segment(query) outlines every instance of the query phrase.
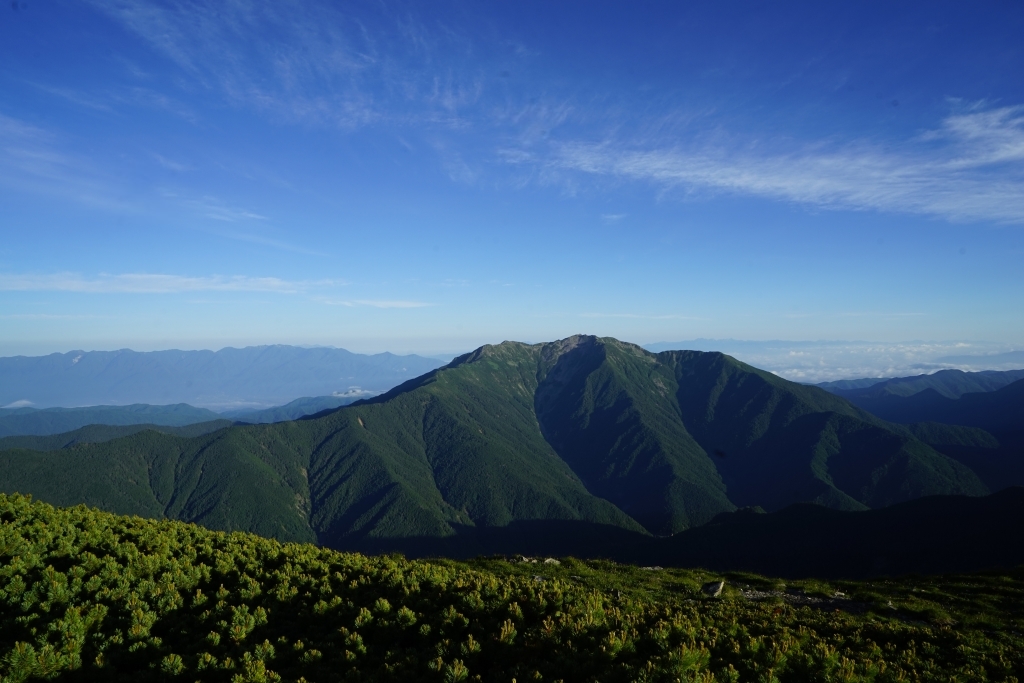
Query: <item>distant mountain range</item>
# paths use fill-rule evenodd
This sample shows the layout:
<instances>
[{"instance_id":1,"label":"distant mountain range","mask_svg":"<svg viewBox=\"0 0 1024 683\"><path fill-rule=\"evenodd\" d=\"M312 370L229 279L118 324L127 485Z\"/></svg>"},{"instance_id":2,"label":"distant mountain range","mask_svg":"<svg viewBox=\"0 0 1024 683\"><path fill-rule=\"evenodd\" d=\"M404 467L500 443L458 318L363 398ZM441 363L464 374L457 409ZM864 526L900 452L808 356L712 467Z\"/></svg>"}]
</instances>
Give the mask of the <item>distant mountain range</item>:
<instances>
[{"instance_id":1,"label":"distant mountain range","mask_svg":"<svg viewBox=\"0 0 1024 683\"><path fill-rule=\"evenodd\" d=\"M144 404L121 406L94 406L75 408L52 408L44 409L26 408L0 409L0 437L23 435L45 436L69 432L90 425L123 426L144 424L167 427L177 427L216 420L224 420L223 416L212 411L183 404L157 406Z\"/></svg>"},{"instance_id":2,"label":"distant mountain range","mask_svg":"<svg viewBox=\"0 0 1024 683\"><path fill-rule=\"evenodd\" d=\"M142 423L122 425L91 424L68 432L43 435L19 435L0 438L0 451L12 449L21 449L39 451L55 451L86 443L101 443L146 431L151 431L183 437L193 437L209 433L232 425L231 420L214 420L181 426L172 426Z\"/></svg>"},{"instance_id":3,"label":"distant mountain range","mask_svg":"<svg viewBox=\"0 0 1024 683\"><path fill-rule=\"evenodd\" d=\"M568 553L613 554L644 539L680 533L750 505L774 512L797 502L813 502L840 511L868 510L934 495L982 496L1013 482L998 479L974 451L999 450L999 438L982 429L942 425L901 425L886 421L821 388L793 383L714 352L668 351L656 354L613 339L578 336L545 344L504 343L481 348L376 397L301 420L267 425L233 426L188 438L146 430L100 443L78 443L62 450L7 450L0 453L0 489L28 493L60 505L86 503L112 511L195 521L216 529L241 529L284 539L316 541L335 548L463 555L512 551L538 541Z\"/></svg>"},{"instance_id":4,"label":"distant mountain range","mask_svg":"<svg viewBox=\"0 0 1024 683\"><path fill-rule=\"evenodd\" d=\"M0 409L0 437L13 436L48 436L71 432L89 426L121 426L182 427L186 425L220 423L225 426L234 422L254 424L278 422L296 419L349 404L359 399L358 395L311 397L300 398L283 405L261 410L237 410L218 413L186 404L162 405L137 404L122 406L94 406L75 408L16 408ZM93 432L93 442L101 441L99 434L123 434L116 431ZM160 428L164 433L181 433Z\"/></svg>"},{"instance_id":5,"label":"distant mountain range","mask_svg":"<svg viewBox=\"0 0 1024 683\"><path fill-rule=\"evenodd\" d=\"M1024 485L1024 378L1005 383L1020 375L1020 371L994 374L986 373L969 373L968 378L950 371L931 376L893 380L865 388L836 392L854 404L885 420L905 424L921 439L937 450L970 467L993 490L1010 485ZM958 393L966 389L981 386L992 387L1002 383L997 389ZM905 394L909 388L918 389L913 393Z\"/></svg>"},{"instance_id":6,"label":"distant mountain range","mask_svg":"<svg viewBox=\"0 0 1024 683\"><path fill-rule=\"evenodd\" d=\"M140 404L161 405L183 403L215 410L258 410L287 403L300 397L338 395L354 398L373 395L444 364L440 359L389 354L363 355L333 348L308 348L278 345L207 351L79 351L36 357L17 356L0 358L0 406L55 407Z\"/></svg>"},{"instance_id":7,"label":"distant mountain range","mask_svg":"<svg viewBox=\"0 0 1024 683\"><path fill-rule=\"evenodd\" d=\"M225 411L221 416L240 422L255 424L273 423L299 419L306 416L341 407L367 397L371 392L354 392L347 395L338 395L314 397L304 397L296 399L284 405L254 411L246 410Z\"/></svg>"},{"instance_id":8,"label":"distant mountain range","mask_svg":"<svg viewBox=\"0 0 1024 683\"><path fill-rule=\"evenodd\" d=\"M979 428L997 435L1007 435L1024 431L1024 380L1018 380L994 391L965 393L956 398L950 398L931 388L906 396L890 394L870 395L855 395L849 398L851 402L887 420L900 423L933 422Z\"/></svg>"},{"instance_id":9,"label":"distant mountain range","mask_svg":"<svg viewBox=\"0 0 1024 683\"><path fill-rule=\"evenodd\" d=\"M929 374L908 377L844 380L816 384L818 386L850 400L882 398L888 396L909 396L927 390L932 390L945 398L955 399L967 393L991 392L1024 378L1024 370L965 372L954 369L948 369Z\"/></svg>"}]
</instances>

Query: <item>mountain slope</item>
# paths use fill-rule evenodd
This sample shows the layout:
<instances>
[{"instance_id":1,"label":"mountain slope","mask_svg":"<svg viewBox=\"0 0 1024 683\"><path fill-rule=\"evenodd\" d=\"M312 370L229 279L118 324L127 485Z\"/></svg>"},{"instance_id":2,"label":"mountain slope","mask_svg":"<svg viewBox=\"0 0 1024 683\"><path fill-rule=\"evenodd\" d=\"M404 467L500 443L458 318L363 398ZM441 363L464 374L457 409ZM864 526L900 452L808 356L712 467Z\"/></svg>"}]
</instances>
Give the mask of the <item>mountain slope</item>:
<instances>
[{"instance_id":1,"label":"mountain slope","mask_svg":"<svg viewBox=\"0 0 1024 683\"><path fill-rule=\"evenodd\" d=\"M1013 485L1024 486L1024 380L1019 380L995 391L964 394L956 399L947 398L930 389L908 396L887 395L874 398L858 398L852 399L864 408L885 419L900 423L907 423L920 439L974 470L992 491Z\"/></svg>"},{"instance_id":2,"label":"mountain slope","mask_svg":"<svg viewBox=\"0 0 1024 683\"><path fill-rule=\"evenodd\" d=\"M109 425L114 426L148 424L167 426L181 426L222 419L218 413L184 404L164 405L135 404L122 406L106 406L102 405L74 408L54 408L40 409L28 408L0 409L0 436L31 435L43 436L68 432L89 425Z\"/></svg>"},{"instance_id":3,"label":"mountain slope","mask_svg":"<svg viewBox=\"0 0 1024 683\"><path fill-rule=\"evenodd\" d=\"M1024 380L1018 380L995 391L964 394L956 399L948 398L933 390L926 390L910 396L885 396L874 398L855 398L850 400L881 418L898 423L935 422L980 428L995 434L1016 432L1024 429Z\"/></svg>"},{"instance_id":4,"label":"mountain slope","mask_svg":"<svg viewBox=\"0 0 1024 683\"><path fill-rule=\"evenodd\" d=\"M813 501L842 510L882 506L918 497L943 493L982 494L986 489L970 470L917 440L909 431L884 422L841 399L819 389L789 382L720 354L675 351L659 354L659 359L674 366L679 382L678 401L685 426L712 456L735 504L776 509L795 501Z\"/></svg>"},{"instance_id":5,"label":"mountain slope","mask_svg":"<svg viewBox=\"0 0 1024 683\"><path fill-rule=\"evenodd\" d=\"M314 397L301 397L283 405L254 411L242 410L225 411L221 416L240 422L252 424L259 424L279 422L294 420L321 412L335 409L352 403L375 392L349 392L349 395L338 395Z\"/></svg>"},{"instance_id":6,"label":"mountain slope","mask_svg":"<svg viewBox=\"0 0 1024 683\"><path fill-rule=\"evenodd\" d=\"M702 524L739 506L759 505L772 511L798 501L815 501L839 509L865 509L934 494L984 495L989 490L968 467L924 444L907 428L889 424L818 388L794 384L720 354L676 351L653 354L620 341L579 335L558 342L530 345L512 342L486 346L373 399L293 422L235 427L187 440L148 432L101 444L82 444L54 453L0 452L0 488L28 492L64 505L74 503L76 485L89 492L88 503L127 512L133 495L140 513L196 521L219 529L238 528L286 538L314 538L332 547L474 554L517 547L526 542L560 548L599 549L651 533L666 536Z\"/></svg>"},{"instance_id":7,"label":"mountain slope","mask_svg":"<svg viewBox=\"0 0 1024 683\"><path fill-rule=\"evenodd\" d=\"M888 396L910 396L926 390L932 390L947 398L954 399L968 393L977 393L994 391L1024 378L1024 370L965 372L960 370L948 369L929 374L908 377L874 380L846 380L816 385L855 402L859 399L875 399Z\"/></svg>"},{"instance_id":8,"label":"mountain slope","mask_svg":"<svg viewBox=\"0 0 1024 683\"><path fill-rule=\"evenodd\" d=\"M33 435L20 435L0 438L0 451L11 449L50 451L87 443L102 443L148 430L177 436L188 437L200 436L232 425L231 420L214 420L206 422L179 426L169 426L149 424L115 425L91 424L69 432L41 436Z\"/></svg>"}]
</instances>

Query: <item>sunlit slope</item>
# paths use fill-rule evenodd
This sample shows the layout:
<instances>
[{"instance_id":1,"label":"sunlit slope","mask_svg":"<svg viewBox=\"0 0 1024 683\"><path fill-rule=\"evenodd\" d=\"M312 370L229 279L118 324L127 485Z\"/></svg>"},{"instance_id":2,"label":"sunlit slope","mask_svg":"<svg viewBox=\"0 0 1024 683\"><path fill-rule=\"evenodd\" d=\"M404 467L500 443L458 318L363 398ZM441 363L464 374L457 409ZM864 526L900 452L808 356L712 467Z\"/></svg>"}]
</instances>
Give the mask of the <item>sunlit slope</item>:
<instances>
[{"instance_id":1,"label":"sunlit slope","mask_svg":"<svg viewBox=\"0 0 1024 683\"><path fill-rule=\"evenodd\" d=\"M602 544L627 542L648 533L663 535L706 523L719 513L754 504L772 510L799 501L814 501L839 509L865 509L932 494L982 495L989 491L971 470L915 439L910 429L887 423L820 389L794 384L716 353L674 351L657 354L612 339L578 336L546 344L507 343L485 347L375 398L318 417L277 424L233 427L191 439L147 432L100 444L81 444L57 452L0 451L0 490L25 492L62 505L84 502L110 510L193 521L218 529L241 529L286 539L315 539L329 546L458 553L501 551L542 540L568 553L566 542L599 552Z\"/></svg>"},{"instance_id":2,"label":"sunlit slope","mask_svg":"<svg viewBox=\"0 0 1024 683\"><path fill-rule=\"evenodd\" d=\"M63 449L82 443L99 443L125 437L144 431L149 430L177 436L194 437L213 432L232 425L232 421L221 419L181 426L168 426L153 424L116 425L100 424L92 424L71 431L43 436L27 435L0 437L0 450L19 449L42 451L50 451Z\"/></svg>"},{"instance_id":3,"label":"sunlit slope","mask_svg":"<svg viewBox=\"0 0 1024 683\"><path fill-rule=\"evenodd\" d=\"M373 535L448 535L469 527L500 527L522 520L578 520L639 530L637 523L607 501L593 495L541 435L533 407L537 383L537 348L519 344L505 344L485 349L391 391L379 399L349 407L314 422L332 426L332 434L314 451L309 472L315 507L311 522L328 543L357 532Z\"/></svg>"},{"instance_id":4,"label":"sunlit slope","mask_svg":"<svg viewBox=\"0 0 1024 683\"><path fill-rule=\"evenodd\" d=\"M1024 675L1024 644L1018 632L1024 604L1024 573L1020 570L865 582L787 579L785 583L746 572L723 574L706 569L668 570L562 558L560 563L486 558L471 562L410 560L392 555L370 557L235 533L216 533L193 525L114 515L79 506L61 509L19 496L0 496L0 680L81 682L198 681L208 682L357 681L416 683L491 681L713 682L902 681L1017 681ZM743 521L695 530L696 543L728 536L727 554L741 550L739 540L764 548L763 528L782 530L792 537L811 526L819 543L838 542L851 525L829 523L827 519L888 516L888 511L843 514L816 508L810 516L827 523L808 525L781 515L742 534ZM678 537L651 543L676 551ZM713 598L703 589L721 582L721 593ZM781 556L777 546L767 545L768 558Z\"/></svg>"},{"instance_id":5,"label":"sunlit slope","mask_svg":"<svg viewBox=\"0 0 1024 683\"><path fill-rule=\"evenodd\" d=\"M308 493L303 472L304 458L292 447L267 448L270 441L243 429L224 429L192 439L147 431L100 444L80 444L67 449L42 453L20 449L0 452L0 486L4 492L25 491L52 503L66 505L83 503L119 513L193 521L214 529L239 529L287 540L316 540L308 525Z\"/></svg>"}]
</instances>

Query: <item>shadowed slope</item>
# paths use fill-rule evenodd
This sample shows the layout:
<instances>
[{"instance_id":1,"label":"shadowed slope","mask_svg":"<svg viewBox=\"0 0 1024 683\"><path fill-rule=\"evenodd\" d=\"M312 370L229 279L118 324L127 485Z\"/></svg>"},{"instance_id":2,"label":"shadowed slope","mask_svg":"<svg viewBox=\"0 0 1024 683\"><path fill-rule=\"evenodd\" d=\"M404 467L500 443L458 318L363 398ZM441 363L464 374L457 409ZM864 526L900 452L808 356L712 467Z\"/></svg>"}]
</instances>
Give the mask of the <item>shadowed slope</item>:
<instances>
[{"instance_id":1,"label":"shadowed slope","mask_svg":"<svg viewBox=\"0 0 1024 683\"><path fill-rule=\"evenodd\" d=\"M1018 567L1024 562L1024 545L1015 541L1024 531L1024 489L1013 488L985 497L933 496L878 510L842 512L811 505L795 505L771 514L756 514L744 511L721 516L710 524L634 550L633 561L670 566L687 566L721 570L763 572L785 577L858 578L925 573L959 572Z\"/></svg>"},{"instance_id":2,"label":"shadowed slope","mask_svg":"<svg viewBox=\"0 0 1024 683\"><path fill-rule=\"evenodd\" d=\"M673 366L679 383L678 400L686 428L714 459L733 501L738 506L758 505L773 510L796 501L812 501L839 509L878 507L921 496L954 493L982 496L988 490L969 469L920 442L908 430L887 423L818 388L795 384L754 368L722 354L672 351L658 355L664 364Z\"/></svg>"},{"instance_id":3,"label":"shadowed slope","mask_svg":"<svg viewBox=\"0 0 1024 683\"><path fill-rule=\"evenodd\" d=\"M967 372L954 369L948 369L925 375L871 380L844 380L819 384L818 386L855 402L859 399L875 399L888 396L908 397L926 390L931 390L946 398L955 399L967 393L991 392L1024 378L1024 370Z\"/></svg>"}]
</instances>

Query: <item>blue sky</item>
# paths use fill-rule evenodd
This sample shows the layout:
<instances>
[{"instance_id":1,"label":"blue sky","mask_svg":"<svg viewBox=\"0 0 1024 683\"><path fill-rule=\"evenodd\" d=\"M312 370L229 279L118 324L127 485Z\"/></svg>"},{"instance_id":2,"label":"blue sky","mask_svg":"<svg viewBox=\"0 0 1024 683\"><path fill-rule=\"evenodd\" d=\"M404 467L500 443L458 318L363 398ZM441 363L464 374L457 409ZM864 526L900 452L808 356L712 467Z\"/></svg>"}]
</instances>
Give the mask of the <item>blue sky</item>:
<instances>
[{"instance_id":1,"label":"blue sky","mask_svg":"<svg viewBox=\"0 0 1024 683\"><path fill-rule=\"evenodd\" d=\"M1017 3L768 3L190 2L18 0L0 12L0 355L37 354L75 349L215 348L266 343L331 344L357 351L446 352L509 339L543 341L583 331L643 343L699 338L988 342L1002 350L1024 347L1024 6Z\"/></svg>"}]
</instances>

